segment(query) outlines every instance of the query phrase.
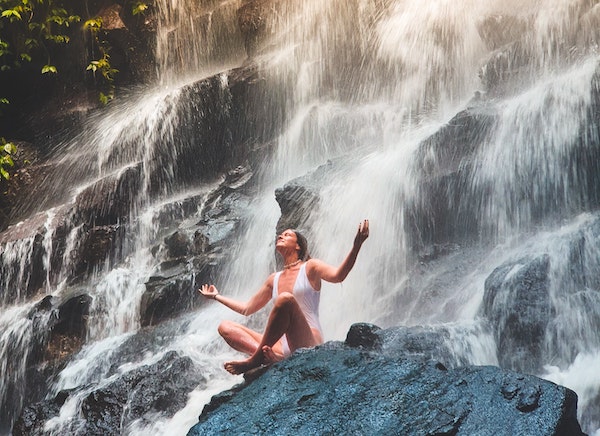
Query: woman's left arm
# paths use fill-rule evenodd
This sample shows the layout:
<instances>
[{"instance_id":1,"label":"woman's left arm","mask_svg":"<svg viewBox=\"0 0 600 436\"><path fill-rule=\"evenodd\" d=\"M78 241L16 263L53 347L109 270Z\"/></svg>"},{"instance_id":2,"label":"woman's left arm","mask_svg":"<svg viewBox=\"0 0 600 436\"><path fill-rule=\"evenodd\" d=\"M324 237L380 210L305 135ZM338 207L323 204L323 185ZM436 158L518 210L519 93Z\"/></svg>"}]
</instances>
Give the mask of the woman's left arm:
<instances>
[{"instance_id":1,"label":"woman's left arm","mask_svg":"<svg viewBox=\"0 0 600 436\"><path fill-rule=\"evenodd\" d=\"M340 283L345 279L353 267L362 245L369 235L369 220L364 220L359 225L352 248L341 264L337 267L329 265L324 262L317 259L311 259L306 263L311 266L306 270L310 280L313 283L323 280L334 283Z\"/></svg>"}]
</instances>

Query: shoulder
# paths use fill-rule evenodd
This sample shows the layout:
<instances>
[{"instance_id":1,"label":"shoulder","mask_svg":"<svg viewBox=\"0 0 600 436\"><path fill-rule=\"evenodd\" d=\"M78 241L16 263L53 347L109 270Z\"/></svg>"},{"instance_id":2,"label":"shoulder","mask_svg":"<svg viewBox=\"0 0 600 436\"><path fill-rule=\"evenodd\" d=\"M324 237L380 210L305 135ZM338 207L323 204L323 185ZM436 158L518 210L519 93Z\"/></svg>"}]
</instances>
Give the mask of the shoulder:
<instances>
[{"instance_id":1,"label":"shoulder","mask_svg":"<svg viewBox=\"0 0 600 436\"><path fill-rule=\"evenodd\" d=\"M318 275L322 269L322 266L325 265L321 260L313 258L312 258L305 262L305 265L306 273L309 277L311 276Z\"/></svg>"},{"instance_id":2,"label":"shoulder","mask_svg":"<svg viewBox=\"0 0 600 436\"><path fill-rule=\"evenodd\" d=\"M277 273L276 272L270 274L265 281L262 287L263 290L272 290L274 285L274 280Z\"/></svg>"},{"instance_id":3,"label":"shoulder","mask_svg":"<svg viewBox=\"0 0 600 436\"><path fill-rule=\"evenodd\" d=\"M272 287L274 282L275 278L279 272L274 272L269 275L265 283L267 285Z\"/></svg>"}]
</instances>

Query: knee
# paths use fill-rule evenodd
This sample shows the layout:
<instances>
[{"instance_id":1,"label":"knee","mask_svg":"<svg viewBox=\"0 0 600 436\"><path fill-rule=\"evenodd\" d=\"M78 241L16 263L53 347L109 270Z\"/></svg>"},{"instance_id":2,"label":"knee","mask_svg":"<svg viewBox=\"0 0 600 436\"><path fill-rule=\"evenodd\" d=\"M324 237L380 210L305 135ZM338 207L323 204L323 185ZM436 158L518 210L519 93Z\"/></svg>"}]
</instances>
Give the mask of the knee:
<instances>
[{"instance_id":1,"label":"knee","mask_svg":"<svg viewBox=\"0 0 600 436\"><path fill-rule=\"evenodd\" d=\"M235 329L235 325L236 324L231 321L225 320L220 323L217 330L220 335L225 338L230 337Z\"/></svg>"},{"instance_id":2,"label":"knee","mask_svg":"<svg viewBox=\"0 0 600 436\"><path fill-rule=\"evenodd\" d=\"M274 308L278 308L289 307L290 305L297 304L296 300L293 294L288 292L284 292L280 294L279 294L276 299L274 303Z\"/></svg>"}]
</instances>

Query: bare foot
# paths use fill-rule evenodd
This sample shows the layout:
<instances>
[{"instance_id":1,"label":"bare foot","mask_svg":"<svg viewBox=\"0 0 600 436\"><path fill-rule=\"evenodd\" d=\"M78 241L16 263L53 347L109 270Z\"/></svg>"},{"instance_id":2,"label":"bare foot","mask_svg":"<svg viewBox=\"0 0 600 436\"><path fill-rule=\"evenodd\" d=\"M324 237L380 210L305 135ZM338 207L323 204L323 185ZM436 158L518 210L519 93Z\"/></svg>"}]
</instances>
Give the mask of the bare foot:
<instances>
[{"instance_id":1,"label":"bare foot","mask_svg":"<svg viewBox=\"0 0 600 436\"><path fill-rule=\"evenodd\" d=\"M262 350L264 358L264 362L268 364L273 363L280 361L284 359L284 355L275 352L272 347L266 345L262 347Z\"/></svg>"},{"instance_id":2,"label":"bare foot","mask_svg":"<svg viewBox=\"0 0 600 436\"><path fill-rule=\"evenodd\" d=\"M224 368L230 373L235 375L245 373L245 372L258 367L263 363L264 359L263 353L261 352L255 354L249 358L245 360L239 361L232 361L224 363Z\"/></svg>"}]
</instances>

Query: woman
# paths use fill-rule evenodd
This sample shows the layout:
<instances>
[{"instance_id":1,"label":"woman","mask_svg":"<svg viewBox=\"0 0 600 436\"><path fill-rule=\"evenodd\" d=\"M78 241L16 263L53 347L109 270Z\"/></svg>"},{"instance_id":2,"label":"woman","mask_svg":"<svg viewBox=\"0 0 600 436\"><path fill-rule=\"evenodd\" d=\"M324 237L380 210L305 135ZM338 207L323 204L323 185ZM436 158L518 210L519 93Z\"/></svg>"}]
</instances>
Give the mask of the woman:
<instances>
[{"instance_id":1,"label":"woman","mask_svg":"<svg viewBox=\"0 0 600 436\"><path fill-rule=\"evenodd\" d=\"M240 374L264 364L281 360L299 348L316 346L324 342L318 315L318 308L322 280L333 283L343 282L353 267L362 244L369 237L369 221L365 220L359 224L352 248L342 263L337 268L317 259L312 259L308 256L306 239L298 232L290 229L286 230L277 237L276 250L283 258L284 264L283 270L270 275L260 289L245 303L220 295L215 286L206 284L198 291L207 298L215 300L241 314L248 316L262 308L273 298L274 304L269 316L265 330L262 335L238 323L226 320L220 324L218 330L220 334L231 347L250 356L245 360L226 362L223 367L232 374Z\"/></svg>"}]
</instances>

